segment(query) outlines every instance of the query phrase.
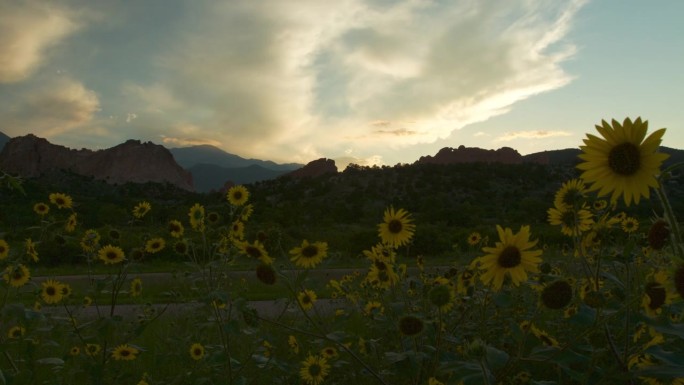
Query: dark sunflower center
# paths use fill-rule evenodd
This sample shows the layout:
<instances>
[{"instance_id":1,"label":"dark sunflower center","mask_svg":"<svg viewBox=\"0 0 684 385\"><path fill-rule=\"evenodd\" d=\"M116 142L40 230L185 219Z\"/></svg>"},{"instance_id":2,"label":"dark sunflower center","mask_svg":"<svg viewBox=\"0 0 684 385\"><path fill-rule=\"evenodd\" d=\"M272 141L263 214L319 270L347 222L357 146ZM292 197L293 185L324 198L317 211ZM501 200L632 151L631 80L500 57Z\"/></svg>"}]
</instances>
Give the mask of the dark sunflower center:
<instances>
[{"instance_id":1,"label":"dark sunflower center","mask_svg":"<svg viewBox=\"0 0 684 385\"><path fill-rule=\"evenodd\" d=\"M55 287L49 286L51 287L47 287L45 291L47 295L52 296L56 295L57 292Z\"/></svg>"},{"instance_id":2,"label":"dark sunflower center","mask_svg":"<svg viewBox=\"0 0 684 385\"><path fill-rule=\"evenodd\" d=\"M130 355L131 354L130 351L126 350L122 350L120 353L120 354L122 357L126 357Z\"/></svg>"},{"instance_id":3,"label":"dark sunflower center","mask_svg":"<svg viewBox=\"0 0 684 385\"><path fill-rule=\"evenodd\" d=\"M575 201L581 198L582 195L580 191L574 188L569 188L566 192L562 199L563 203L572 206L574 206Z\"/></svg>"},{"instance_id":4,"label":"dark sunflower center","mask_svg":"<svg viewBox=\"0 0 684 385\"><path fill-rule=\"evenodd\" d=\"M24 276L23 272L20 270L14 270L13 274L12 275L13 280L19 280L23 278Z\"/></svg>"},{"instance_id":5,"label":"dark sunflower center","mask_svg":"<svg viewBox=\"0 0 684 385\"><path fill-rule=\"evenodd\" d=\"M561 220L564 225L570 228L574 228L576 220L575 219L575 214L572 210L568 210L561 213Z\"/></svg>"},{"instance_id":6,"label":"dark sunflower center","mask_svg":"<svg viewBox=\"0 0 684 385\"><path fill-rule=\"evenodd\" d=\"M307 258L311 258L315 257L318 253L318 249L317 247L312 245L309 245L303 248L301 253L303 257Z\"/></svg>"},{"instance_id":7,"label":"dark sunflower center","mask_svg":"<svg viewBox=\"0 0 684 385\"><path fill-rule=\"evenodd\" d=\"M262 255L260 250L256 247L255 247L250 246L245 249L247 255L254 258L258 258Z\"/></svg>"},{"instance_id":8,"label":"dark sunflower center","mask_svg":"<svg viewBox=\"0 0 684 385\"><path fill-rule=\"evenodd\" d=\"M374 263L374 264L378 270L383 271L387 270L387 265L383 262L379 260L375 260Z\"/></svg>"},{"instance_id":9,"label":"dark sunflower center","mask_svg":"<svg viewBox=\"0 0 684 385\"><path fill-rule=\"evenodd\" d=\"M195 348L194 351L194 355L197 356L201 356L202 354L202 353L201 349L197 348Z\"/></svg>"},{"instance_id":10,"label":"dark sunflower center","mask_svg":"<svg viewBox=\"0 0 684 385\"><path fill-rule=\"evenodd\" d=\"M521 264L521 255L520 251L517 247L513 246L508 246L503 249L498 258L498 263L500 267L507 268L513 268Z\"/></svg>"},{"instance_id":11,"label":"dark sunflower center","mask_svg":"<svg viewBox=\"0 0 684 385\"><path fill-rule=\"evenodd\" d=\"M235 192L233 195L233 199L237 201L240 201L241 200L243 196L241 192Z\"/></svg>"},{"instance_id":12,"label":"dark sunflower center","mask_svg":"<svg viewBox=\"0 0 684 385\"><path fill-rule=\"evenodd\" d=\"M611 149L608 156L609 167L617 174L625 176L630 176L635 174L639 170L641 163L641 156L638 146L628 142L616 146Z\"/></svg>"},{"instance_id":13,"label":"dark sunflower center","mask_svg":"<svg viewBox=\"0 0 684 385\"><path fill-rule=\"evenodd\" d=\"M117 253L113 252L108 252L106 255L107 258L111 260L117 259L118 256Z\"/></svg>"},{"instance_id":14,"label":"dark sunflower center","mask_svg":"<svg viewBox=\"0 0 684 385\"><path fill-rule=\"evenodd\" d=\"M388 224L388 228L391 233L396 234L400 233L402 231L403 227L403 226L402 222L396 219L392 219Z\"/></svg>"},{"instance_id":15,"label":"dark sunflower center","mask_svg":"<svg viewBox=\"0 0 684 385\"><path fill-rule=\"evenodd\" d=\"M320 375L322 371L322 369L320 365L315 363L309 366L309 373L312 377L316 377Z\"/></svg>"},{"instance_id":16,"label":"dark sunflower center","mask_svg":"<svg viewBox=\"0 0 684 385\"><path fill-rule=\"evenodd\" d=\"M651 282L646 285L645 291L651 300L648 308L655 310L660 308L665 303L666 297L666 292L664 288L659 284L655 282Z\"/></svg>"}]
</instances>

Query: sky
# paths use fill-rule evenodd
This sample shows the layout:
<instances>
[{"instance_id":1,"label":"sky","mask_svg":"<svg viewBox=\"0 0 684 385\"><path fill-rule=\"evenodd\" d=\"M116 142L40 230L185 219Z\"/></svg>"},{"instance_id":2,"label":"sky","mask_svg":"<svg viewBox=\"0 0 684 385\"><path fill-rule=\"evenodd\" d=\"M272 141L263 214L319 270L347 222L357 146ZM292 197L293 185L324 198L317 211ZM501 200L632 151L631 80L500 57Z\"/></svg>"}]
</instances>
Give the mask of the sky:
<instances>
[{"instance_id":1,"label":"sky","mask_svg":"<svg viewBox=\"0 0 684 385\"><path fill-rule=\"evenodd\" d=\"M684 149L684 1L676 0L431 0L291 0L58 0L54 1L0 0L0 131L12 137L31 133L70 148L106 149L133 138L174 148L209 143L235 155L284 163L304 163L321 158L334 159L340 170L350 163L361 165L411 163L444 147L514 148L522 154L578 147L600 121L640 117L649 122L649 131L667 127L662 145Z\"/></svg>"}]
</instances>

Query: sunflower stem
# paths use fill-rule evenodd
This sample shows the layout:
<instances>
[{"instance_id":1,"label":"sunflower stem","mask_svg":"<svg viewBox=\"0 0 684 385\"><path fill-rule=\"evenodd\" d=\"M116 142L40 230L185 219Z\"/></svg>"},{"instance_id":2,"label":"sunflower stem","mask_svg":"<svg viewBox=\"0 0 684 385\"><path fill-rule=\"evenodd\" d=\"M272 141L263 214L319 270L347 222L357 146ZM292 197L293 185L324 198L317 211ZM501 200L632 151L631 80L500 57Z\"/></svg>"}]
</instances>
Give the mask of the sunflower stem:
<instances>
[{"instance_id":1,"label":"sunflower stem","mask_svg":"<svg viewBox=\"0 0 684 385\"><path fill-rule=\"evenodd\" d=\"M677 220L664 188L662 181L659 181L659 186L656 191L663 207L664 212L668 222L671 227L671 234L673 235L670 239L673 244L674 254L678 257L680 262L684 261L684 256L682 252L682 238Z\"/></svg>"}]
</instances>

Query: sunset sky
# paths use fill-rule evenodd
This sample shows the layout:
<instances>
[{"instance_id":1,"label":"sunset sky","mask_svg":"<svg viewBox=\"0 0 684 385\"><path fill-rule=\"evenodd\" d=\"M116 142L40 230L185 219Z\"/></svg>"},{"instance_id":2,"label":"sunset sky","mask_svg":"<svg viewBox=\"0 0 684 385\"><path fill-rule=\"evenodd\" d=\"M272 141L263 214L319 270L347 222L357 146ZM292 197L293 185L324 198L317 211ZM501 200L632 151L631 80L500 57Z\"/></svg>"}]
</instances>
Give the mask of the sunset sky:
<instances>
[{"instance_id":1,"label":"sunset sky","mask_svg":"<svg viewBox=\"0 0 684 385\"><path fill-rule=\"evenodd\" d=\"M208 143L245 158L304 163L323 157L335 159L340 169L350 162L361 164L412 163L422 155L433 155L442 147L516 148L521 154L578 146L602 119L643 117L652 129L668 127L662 145L684 149L684 0L603 0L494 0L408 1L370 0L241 0L31 1L1 0L0 5L0 130L11 137L33 133L65 147L98 149L111 147L131 138L174 147Z\"/></svg>"}]
</instances>

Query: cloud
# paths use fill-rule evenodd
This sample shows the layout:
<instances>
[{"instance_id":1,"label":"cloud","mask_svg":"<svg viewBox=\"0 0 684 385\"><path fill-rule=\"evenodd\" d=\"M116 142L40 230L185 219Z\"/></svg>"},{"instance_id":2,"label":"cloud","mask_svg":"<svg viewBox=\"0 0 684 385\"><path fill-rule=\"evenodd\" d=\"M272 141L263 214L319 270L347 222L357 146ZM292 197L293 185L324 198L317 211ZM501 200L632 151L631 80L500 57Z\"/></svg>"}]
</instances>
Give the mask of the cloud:
<instances>
[{"instance_id":1,"label":"cloud","mask_svg":"<svg viewBox=\"0 0 684 385\"><path fill-rule=\"evenodd\" d=\"M32 75L45 61L48 49L54 46L78 29L79 25L74 14L52 2L8 0L0 3L0 83L10 83L22 81Z\"/></svg>"},{"instance_id":2,"label":"cloud","mask_svg":"<svg viewBox=\"0 0 684 385\"><path fill-rule=\"evenodd\" d=\"M563 131L555 131L538 130L534 131L521 131L507 132L500 136L495 139L495 141L509 141L517 139L542 139L546 138L557 137L572 136L573 134L569 132Z\"/></svg>"},{"instance_id":3,"label":"cloud","mask_svg":"<svg viewBox=\"0 0 684 385\"><path fill-rule=\"evenodd\" d=\"M14 136L23 135L30 132L42 137L50 138L58 136L80 128L88 127L88 134L96 133L101 134L93 125L95 115L100 109L100 102L96 93L88 89L78 81L65 76L44 81L42 85L36 88L31 88L20 93L11 101L0 107L0 115L9 135Z\"/></svg>"},{"instance_id":4,"label":"cloud","mask_svg":"<svg viewBox=\"0 0 684 385\"><path fill-rule=\"evenodd\" d=\"M169 145L172 147L182 147L202 145L210 145L218 147L222 146L221 142L199 138L185 138L167 137L162 135L162 141L165 145Z\"/></svg>"}]
</instances>

